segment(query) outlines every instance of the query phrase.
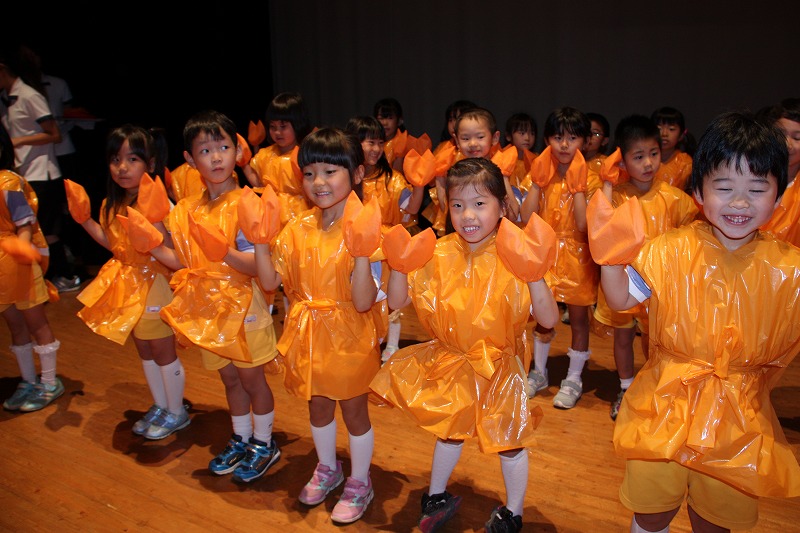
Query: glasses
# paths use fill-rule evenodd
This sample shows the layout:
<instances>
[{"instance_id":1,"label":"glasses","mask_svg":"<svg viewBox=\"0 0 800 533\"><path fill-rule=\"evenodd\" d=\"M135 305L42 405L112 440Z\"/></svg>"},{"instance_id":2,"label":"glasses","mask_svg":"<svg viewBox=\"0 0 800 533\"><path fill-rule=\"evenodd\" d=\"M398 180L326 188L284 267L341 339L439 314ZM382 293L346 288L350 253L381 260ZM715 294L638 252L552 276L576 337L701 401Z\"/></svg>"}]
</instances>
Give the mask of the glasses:
<instances>
[{"instance_id":1,"label":"glasses","mask_svg":"<svg viewBox=\"0 0 800 533\"><path fill-rule=\"evenodd\" d=\"M595 137L600 137L604 136L603 132L597 131L591 131L591 135Z\"/></svg>"}]
</instances>

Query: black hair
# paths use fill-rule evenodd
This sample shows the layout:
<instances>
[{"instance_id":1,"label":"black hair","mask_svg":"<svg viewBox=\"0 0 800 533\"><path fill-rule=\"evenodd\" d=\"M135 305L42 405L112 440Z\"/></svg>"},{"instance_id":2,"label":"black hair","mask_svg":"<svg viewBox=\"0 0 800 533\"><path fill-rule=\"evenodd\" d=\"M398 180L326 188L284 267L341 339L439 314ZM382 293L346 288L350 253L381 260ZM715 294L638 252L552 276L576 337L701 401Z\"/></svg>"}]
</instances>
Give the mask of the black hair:
<instances>
[{"instance_id":1,"label":"black hair","mask_svg":"<svg viewBox=\"0 0 800 533\"><path fill-rule=\"evenodd\" d=\"M8 131L2 123L0 123L0 170L16 171L14 146Z\"/></svg>"},{"instance_id":2,"label":"black hair","mask_svg":"<svg viewBox=\"0 0 800 533\"><path fill-rule=\"evenodd\" d=\"M759 110L756 114L758 118L763 119L770 123L776 123L783 118L800 123L800 98L786 98L776 105L768 106Z\"/></svg>"},{"instance_id":3,"label":"black hair","mask_svg":"<svg viewBox=\"0 0 800 533\"><path fill-rule=\"evenodd\" d=\"M234 144L234 149L238 145L237 130L233 121L226 115L217 111L211 110L204 110L193 115L187 122L183 131L184 150L192 154L193 143L198 136L205 134L215 141L222 140L226 133Z\"/></svg>"},{"instance_id":4,"label":"black hair","mask_svg":"<svg viewBox=\"0 0 800 533\"><path fill-rule=\"evenodd\" d=\"M356 191L357 195L362 199L362 190L361 183L355 184L354 177L357 170L364 162L363 150L357 137L338 128L326 127L313 132L306 137L300 146L298 154L298 164L301 169L308 165L316 163L324 163L343 167L348 170L352 189Z\"/></svg>"},{"instance_id":5,"label":"black hair","mask_svg":"<svg viewBox=\"0 0 800 533\"><path fill-rule=\"evenodd\" d=\"M448 123L451 119L454 120L458 118L462 112L468 109L479 107L478 105L468 100L456 100L447 106L444 117L444 126L440 138L440 142L451 140L451 136L448 127Z\"/></svg>"},{"instance_id":6,"label":"black hair","mask_svg":"<svg viewBox=\"0 0 800 533\"><path fill-rule=\"evenodd\" d=\"M449 198L453 189L470 185L482 188L500 201L501 206L505 206L507 196L504 178L500 169L494 162L485 158L467 158L459 161L450 167L446 175L445 187Z\"/></svg>"},{"instance_id":7,"label":"black hair","mask_svg":"<svg viewBox=\"0 0 800 533\"><path fill-rule=\"evenodd\" d=\"M367 139L379 139L385 142L385 131L377 118L370 116L357 116L349 119L344 130L348 133L356 135L360 142L362 142ZM393 174L392 168L384 152L377 161L376 167L379 177L384 175L387 185Z\"/></svg>"},{"instance_id":8,"label":"black hair","mask_svg":"<svg viewBox=\"0 0 800 533\"><path fill-rule=\"evenodd\" d=\"M721 114L712 121L700 139L693 161L691 180L691 189L702 197L704 179L722 165L730 165L734 168L741 171L745 163L752 174L759 177L774 176L777 181L778 197L782 196L788 182L788 150L784 134L775 126L759 120L752 113L745 111L734 111Z\"/></svg>"},{"instance_id":9,"label":"black hair","mask_svg":"<svg viewBox=\"0 0 800 533\"><path fill-rule=\"evenodd\" d=\"M625 117L620 120L615 129L614 135L616 144L620 149L623 156L630 150L632 143L643 140L653 140L658 146L660 151L660 133L658 127L649 117L642 115L635 114Z\"/></svg>"},{"instance_id":10,"label":"black hair","mask_svg":"<svg viewBox=\"0 0 800 533\"><path fill-rule=\"evenodd\" d=\"M289 122L293 128L297 144L300 144L305 137L310 133L312 128L308 110L301 94L294 92L281 92L274 97L269 104L265 114L266 121L268 126L270 121L278 121Z\"/></svg>"},{"instance_id":11,"label":"black hair","mask_svg":"<svg viewBox=\"0 0 800 533\"><path fill-rule=\"evenodd\" d=\"M597 113L589 112L585 114L589 120L599 123L603 131L603 136L608 137L610 136L610 123L604 115Z\"/></svg>"},{"instance_id":12,"label":"black hair","mask_svg":"<svg viewBox=\"0 0 800 533\"><path fill-rule=\"evenodd\" d=\"M398 130L402 132L406 131L404 124L399 120L403 118L403 112L401 104L394 98L383 98L375 103L373 110L373 115L376 117L386 117L395 116L398 120Z\"/></svg>"},{"instance_id":13,"label":"black hair","mask_svg":"<svg viewBox=\"0 0 800 533\"><path fill-rule=\"evenodd\" d=\"M588 138L591 134L591 123L587 116L576 108L565 106L554 110L549 114L545 122L542 136L546 139L559 134L570 133L579 137Z\"/></svg>"},{"instance_id":14,"label":"black hair","mask_svg":"<svg viewBox=\"0 0 800 533\"><path fill-rule=\"evenodd\" d=\"M665 106L657 109L651 114L651 118L657 126L663 124L673 124L678 125L682 133L686 128L684 116L678 109L671 107Z\"/></svg>"},{"instance_id":15,"label":"black hair","mask_svg":"<svg viewBox=\"0 0 800 533\"><path fill-rule=\"evenodd\" d=\"M482 121L486 123L492 135L497 131L496 119L493 114L487 109L479 107L474 107L465 110L457 117L454 130L457 134L460 123L464 120L471 119L477 121Z\"/></svg>"},{"instance_id":16,"label":"black hair","mask_svg":"<svg viewBox=\"0 0 800 533\"><path fill-rule=\"evenodd\" d=\"M526 132L530 131L536 140L538 127L536 120L531 115L521 112L519 113L514 113L507 119L505 127L505 134L509 136L518 131Z\"/></svg>"}]
</instances>

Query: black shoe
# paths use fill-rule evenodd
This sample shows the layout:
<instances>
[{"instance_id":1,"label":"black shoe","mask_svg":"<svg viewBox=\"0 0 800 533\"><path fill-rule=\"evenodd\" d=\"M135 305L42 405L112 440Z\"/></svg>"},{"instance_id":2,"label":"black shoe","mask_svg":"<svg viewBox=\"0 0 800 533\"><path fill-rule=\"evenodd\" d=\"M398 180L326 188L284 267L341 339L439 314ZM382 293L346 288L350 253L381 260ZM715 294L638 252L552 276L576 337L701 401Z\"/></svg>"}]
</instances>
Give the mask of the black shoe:
<instances>
[{"instance_id":1,"label":"black shoe","mask_svg":"<svg viewBox=\"0 0 800 533\"><path fill-rule=\"evenodd\" d=\"M445 492L433 495L423 494L421 503L422 513L419 522L419 527L423 533L432 533L436 531L448 520L452 517L459 508L462 498L459 496L454 496L445 491Z\"/></svg>"},{"instance_id":2,"label":"black shoe","mask_svg":"<svg viewBox=\"0 0 800 533\"><path fill-rule=\"evenodd\" d=\"M516 533L522 530L522 520L520 515L514 515L504 506L494 508L490 519L485 525L485 533Z\"/></svg>"}]
</instances>

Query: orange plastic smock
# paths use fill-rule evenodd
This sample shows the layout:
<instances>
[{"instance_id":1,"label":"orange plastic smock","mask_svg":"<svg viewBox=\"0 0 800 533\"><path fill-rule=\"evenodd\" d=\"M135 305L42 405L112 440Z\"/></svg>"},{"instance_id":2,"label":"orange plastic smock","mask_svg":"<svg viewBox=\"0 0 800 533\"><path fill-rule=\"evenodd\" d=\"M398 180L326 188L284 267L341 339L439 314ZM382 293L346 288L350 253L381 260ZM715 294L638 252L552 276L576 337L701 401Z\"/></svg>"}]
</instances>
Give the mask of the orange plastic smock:
<instances>
[{"instance_id":1,"label":"orange plastic smock","mask_svg":"<svg viewBox=\"0 0 800 533\"><path fill-rule=\"evenodd\" d=\"M589 172L593 172L599 174L603 162L607 157L607 155L598 153L591 159L586 161L587 169L588 167Z\"/></svg>"},{"instance_id":2,"label":"orange plastic smock","mask_svg":"<svg viewBox=\"0 0 800 533\"><path fill-rule=\"evenodd\" d=\"M679 189L661 181L655 180L650 189L644 193L629 181L623 182L615 186L612 195L612 206L617 207L633 196L637 196L644 218L645 239L651 239L671 229L679 227L692 222L698 214L698 209L694 199ZM598 292L598 299L595 317L604 324L608 322L607 317L611 317L612 324L619 323L617 315L628 314L633 314L639 322L639 326L642 331L647 331L648 321L647 302L640 303L632 308L621 313L609 309L601 287Z\"/></svg>"},{"instance_id":3,"label":"orange plastic smock","mask_svg":"<svg viewBox=\"0 0 800 533\"><path fill-rule=\"evenodd\" d=\"M684 152L677 150L668 161L661 163L656 174L656 178L666 182L684 191L690 179L692 168L692 159L690 155Z\"/></svg>"},{"instance_id":4,"label":"orange plastic smock","mask_svg":"<svg viewBox=\"0 0 800 533\"><path fill-rule=\"evenodd\" d=\"M0 277L2 281L0 285L0 304L9 304L30 301L34 298L35 292L34 281L36 276L32 265L21 264L16 262L12 257L0 248ZM17 227L8 208L4 191L11 191L23 193L35 216L38 211L38 198L29 183L21 176L9 170L0 170L0 240L17 235ZM46 270L49 257L48 245L36 218L32 224L31 242L42 254L41 270L43 274Z\"/></svg>"},{"instance_id":5,"label":"orange plastic smock","mask_svg":"<svg viewBox=\"0 0 800 533\"><path fill-rule=\"evenodd\" d=\"M177 202L183 198L196 195L202 192L205 188L202 177L198 171L187 162L185 162L170 172L171 176L171 182L170 187L174 201Z\"/></svg>"},{"instance_id":6,"label":"orange plastic smock","mask_svg":"<svg viewBox=\"0 0 800 533\"><path fill-rule=\"evenodd\" d=\"M252 358L246 339L244 322L250 308L254 290L261 290L254 278L236 270L225 262L212 262L207 258L198 244L190 235L188 216L191 214L197 222L202 222L219 227L226 237L230 246L236 248L235 240L239 230L237 205L243 189L236 188L211 201L207 191L181 200L170 213L169 220L173 243L180 260L185 267L175 272L170 282L174 293L172 302L160 310L161 317L173 328L181 345L193 344L210 351L222 357L236 361L252 362ZM272 327L272 318L267 309L257 309L253 314L257 322L248 326L256 329Z\"/></svg>"},{"instance_id":7,"label":"orange plastic smock","mask_svg":"<svg viewBox=\"0 0 800 533\"><path fill-rule=\"evenodd\" d=\"M349 399L369 392L369 384L380 366L380 352L379 339L384 336L388 327L386 299L376 302L369 312L358 312L352 304L351 283L354 261L344 244L341 218L328 229L323 230L321 224L322 211L316 206L287 224L277 238L272 248L272 257L276 270L282 277L283 286L290 305L285 319L283 332L277 346L284 358L286 370L284 383L287 391L296 396L308 400L314 394L337 400Z\"/></svg>"},{"instance_id":8,"label":"orange plastic smock","mask_svg":"<svg viewBox=\"0 0 800 533\"><path fill-rule=\"evenodd\" d=\"M77 314L92 331L123 346L143 315L148 295L157 276L162 275L168 280L171 276L172 272L148 253L137 252L130 243L127 233L112 212L110 221L101 218L101 225L109 241L113 257L104 264L90 284L85 287L77 297L84 306ZM100 213L104 213L107 200L103 200Z\"/></svg>"},{"instance_id":9,"label":"orange plastic smock","mask_svg":"<svg viewBox=\"0 0 800 533\"><path fill-rule=\"evenodd\" d=\"M589 248L587 232L577 230L574 215L574 197L568 188L566 179L559 176L554 164L554 170L547 186L540 189L539 214L554 230L558 238L556 264L549 270L546 280L554 294L556 301L574 305L591 305L596 302L599 279L599 268L592 259ZM599 176L593 172L588 172L586 196L587 201L602 185Z\"/></svg>"},{"instance_id":10,"label":"orange plastic smock","mask_svg":"<svg viewBox=\"0 0 800 533\"><path fill-rule=\"evenodd\" d=\"M612 437L617 453L629 459L668 459L728 483L758 497L795 497L800 495L800 468L772 407L769 393L800 348L800 251L764 231L734 252L726 250L713 235L707 222L697 221L647 241L632 266L640 273L653 292L649 300L650 318L650 355L624 397Z\"/></svg>"},{"instance_id":11,"label":"orange plastic smock","mask_svg":"<svg viewBox=\"0 0 800 533\"><path fill-rule=\"evenodd\" d=\"M401 348L385 363L372 382L373 391L404 412L419 426L442 439L465 439L477 436L482 452L491 453L535 445L534 431L540 419L540 410L534 415L529 410L526 392L526 370L531 361L525 328L531 313L530 293L526 284L511 273L498 258L494 235L474 252L456 232L438 239L432 259L408 276L409 292L420 323L433 340Z\"/></svg>"},{"instance_id":12,"label":"orange plastic smock","mask_svg":"<svg viewBox=\"0 0 800 533\"><path fill-rule=\"evenodd\" d=\"M771 231L775 236L796 246L800 247L800 184L798 184L798 178L797 175L787 187L781 198L780 204L776 208L770 220L761 229Z\"/></svg>"},{"instance_id":13,"label":"orange plastic smock","mask_svg":"<svg viewBox=\"0 0 800 533\"><path fill-rule=\"evenodd\" d=\"M392 175L387 182L386 176L375 173L364 178L362 182L363 202L367 202L373 197L377 198L381 211L381 221L384 226L392 227L397 224L401 224L405 227L417 226L418 218L416 214L409 214L402 210L400 206L401 196L404 191L412 192L412 188L403 175L399 172L392 170Z\"/></svg>"},{"instance_id":14,"label":"orange plastic smock","mask_svg":"<svg viewBox=\"0 0 800 533\"><path fill-rule=\"evenodd\" d=\"M310 207L302 188L302 181L297 179L291 163L291 152L281 154L277 145L272 145L259 150L250 162L251 167L256 171L263 185L271 184L280 202L280 210L281 224L284 225Z\"/></svg>"},{"instance_id":15,"label":"orange plastic smock","mask_svg":"<svg viewBox=\"0 0 800 533\"><path fill-rule=\"evenodd\" d=\"M539 155L526 149L523 151L523 158L516 161L515 167L512 173L509 177L510 184L520 190L525 195L529 189L531 181L526 179L530 170L532 162Z\"/></svg>"}]
</instances>

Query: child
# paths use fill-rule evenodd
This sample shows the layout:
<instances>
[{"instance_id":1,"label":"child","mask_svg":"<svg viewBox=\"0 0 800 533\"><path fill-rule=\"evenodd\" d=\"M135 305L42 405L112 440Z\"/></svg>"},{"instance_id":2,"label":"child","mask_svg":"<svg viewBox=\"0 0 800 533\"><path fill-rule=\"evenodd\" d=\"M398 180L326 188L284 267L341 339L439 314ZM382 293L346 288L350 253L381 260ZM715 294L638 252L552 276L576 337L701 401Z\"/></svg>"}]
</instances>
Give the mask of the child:
<instances>
[{"instance_id":1,"label":"child","mask_svg":"<svg viewBox=\"0 0 800 533\"><path fill-rule=\"evenodd\" d=\"M401 266L395 259L399 246L391 246L388 233L383 247L392 268L388 286L389 306L398 309L412 302L422 324L434 340L401 348L380 370L370 386L374 391L407 414L414 422L436 436L430 486L422 498L421 531L428 533L436 530L458 510L462 498L446 492L447 483L460 456L465 438L477 437L482 452L499 454L507 492L505 505L494 509L485 531L520 531L529 467L526 447L532 445L537 422L527 408L524 365L530 357L525 338L526 325L532 312L543 325L554 326L558 316L557 305L543 277L555 253L555 237L544 221L534 218L549 234L550 245L528 250L528 260L539 263L538 273L515 274L514 264L501 254L524 233L508 220L505 235L500 222L504 217L507 194L504 177L496 165L483 157L463 159L449 169L446 180L452 224L456 232L439 239L417 269Z\"/></svg>"},{"instance_id":2,"label":"child","mask_svg":"<svg viewBox=\"0 0 800 533\"><path fill-rule=\"evenodd\" d=\"M436 147L434 151L434 156L440 151L449 147L456 148L455 133L455 124L456 120L465 110L480 107L471 101L467 100L457 100L448 105L446 109L444 118L445 122L440 138L440 142Z\"/></svg>"},{"instance_id":3,"label":"child","mask_svg":"<svg viewBox=\"0 0 800 533\"><path fill-rule=\"evenodd\" d=\"M656 177L680 189L685 190L692 172L692 156L679 148L687 135L684 117L680 111L671 107L661 107L652 113L651 118L659 128L661 135L661 165Z\"/></svg>"},{"instance_id":4,"label":"child","mask_svg":"<svg viewBox=\"0 0 800 533\"><path fill-rule=\"evenodd\" d=\"M57 354L60 344L52 332L45 311L45 303L49 301L48 289L45 284L42 270L47 268L47 244L36 217L37 199L33 190L24 178L14 172L14 148L7 130L0 123L0 214L0 274L0 311L9 328L11 336L11 350L17 360L21 376L21 380L13 394L3 402L4 410L30 412L42 409L64 394L65 388L56 374ZM6 251L6 245L16 244L21 251L20 257ZM37 379L34 351L39 357L41 373Z\"/></svg>"},{"instance_id":5,"label":"child","mask_svg":"<svg viewBox=\"0 0 800 533\"><path fill-rule=\"evenodd\" d=\"M114 257L104 264L93 281L77 297L84 306L77 314L91 330L122 346L131 335L140 358L146 380L152 396L152 405L141 419L133 424L132 432L153 440L162 439L189 425L190 419L183 402L185 371L177 355L173 330L159 316L160 309L173 299L169 283L172 271L148 254L135 250L122 223L116 217L119 213L126 217L128 208L147 211L139 202L140 183L147 172L158 176L164 174L165 162L156 155L155 142L152 133L140 127L127 124L110 131L106 143L106 160L109 171L106 196L100 209L99 223L91 218L88 209L82 210L75 205L84 198L87 209L89 200L81 186L67 181L67 196L74 218L98 244L112 252ZM168 215L166 210L158 216Z\"/></svg>"},{"instance_id":6,"label":"child","mask_svg":"<svg viewBox=\"0 0 800 533\"><path fill-rule=\"evenodd\" d=\"M582 371L589 358L589 309L596 302L599 277L598 267L592 260L586 237L586 201L601 185L596 175L588 173L581 151L590 135L590 122L587 116L573 107L563 107L552 111L546 120L543 133L546 147L533 164L531 172L531 187L521 207L521 219L526 224L532 213L537 213L553 227L559 237L557 261L550 273L552 280L548 279L557 301L567 304L571 334L571 345L567 352L569 363L567 374L553 400L554 407L568 409L575 406L583 392ZM537 323L534 333L534 364L529 375L529 395L548 388L549 380L546 366L554 330Z\"/></svg>"},{"instance_id":7,"label":"child","mask_svg":"<svg viewBox=\"0 0 800 533\"><path fill-rule=\"evenodd\" d=\"M800 285L800 251L758 228L769 219L786 186L788 162L785 138L777 128L757 121L750 113L728 112L713 119L700 141L694 160L691 187L707 218L667 232L644 243L630 231L642 223L633 203L613 210L601 194L590 204L591 248L602 268L602 285L611 309L625 309L649 298L650 326L650 355L623 399L613 436L616 451L628 460L620 492L621 502L634 512L631 532L667 531L688 490L688 511L693 531L717 531L753 528L758 520L758 497L797 497L800 493L800 467L783 433L771 403L770 392L800 348L800 306L795 305Z\"/></svg>"},{"instance_id":8,"label":"child","mask_svg":"<svg viewBox=\"0 0 800 533\"><path fill-rule=\"evenodd\" d=\"M342 495L330 514L336 523L351 523L362 517L374 495L369 473L373 453L374 437L368 410L369 383L380 366L379 342L385 328L385 299L380 291L380 261L372 262L369 256L377 249L380 236L380 216L376 206L371 227L352 227L352 231L372 232L372 250L355 249L350 238L349 222L342 220L348 198L359 192L364 175L364 153L356 137L334 128L323 128L309 135L301 145L297 160L303 172L303 189L315 207L285 226L272 247L256 242L256 255L259 279L266 290L274 289L282 282L290 303L282 335L278 347L286 362L285 386L290 393L308 401L311 432L319 461L310 480L300 492L299 501L306 506L319 505L344 479L342 462L336 460L336 432L335 408L338 402L349 436L351 470Z\"/></svg>"},{"instance_id":9,"label":"child","mask_svg":"<svg viewBox=\"0 0 800 533\"><path fill-rule=\"evenodd\" d=\"M365 177L362 181L362 191L365 202L375 196L381 208L381 220L384 228L388 229L396 224L401 224L413 235L420 232L417 215L425 191L425 187L412 187L401 174L391 168L383 150L385 131L380 122L375 117L353 117L348 122L344 131L355 135L359 138L364 154ZM395 310L390 313L386 346L382 353L381 357L384 362L398 349L401 329L401 314L399 310Z\"/></svg>"},{"instance_id":10,"label":"child","mask_svg":"<svg viewBox=\"0 0 800 533\"><path fill-rule=\"evenodd\" d=\"M770 231L777 237L800 247L800 186L797 179L800 169L800 98L787 98L774 108L771 120L784 134L787 142L789 159L788 168L788 184L785 192L782 196L779 204L770 220L761 228Z\"/></svg>"},{"instance_id":11,"label":"child","mask_svg":"<svg viewBox=\"0 0 800 533\"><path fill-rule=\"evenodd\" d=\"M248 165L241 168L251 186L260 188L267 184L271 185L280 200L281 208L281 220L283 225L310 207L302 191L302 186L292 164L292 156L296 154L295 150L312 129L308 110L300 93L284 92L273 97L266 111L266 120L272 144L265 148L259 149Z\"/></svg>"},{"instance_id":12,"label":"child","mask_svg":"<svg viewBox=\"0 0 800 533\"><path fill-rule=\"evenodd\" d=\"M275 335L272 319L263 294L257 283L253 245L246 240L239 229L237 205L242 193L233 171L242 148L237 144L236 125L226 116L216 111L202 111L191 117L184 127L184 157L201 175L207 188L202 193L181 199L170 213L169 224L173 248L160 244L150 250L154 257L176 271L171 281L174 291L173 301L161 309L161 317L172 326L182 344L194 344L200 348L205 369L218 371L224 385L234 433L222 452L209 462L211 473L221 475L233 472L234 481L251 482L261 477L279 459L281 452L273 437L274 398L264 373L277 371Z\"/></svg>"},{"instance_id":13,"label":"child","mask_svg":"<svg viewBox=\"0 0 800 533\"><path fill-rule=\"evenodd\" d=\"M582 150L588 169L598 173L603 160L606 159L610 133L610 125L606 117L601 114L595 113L587 113L591 126L590 130L591 134L583 150Z\"/></svg>"},{"instance_id":14,"label":"child","mask_svg":"<svg viewBox=\"0 0 800 533\"><path fill-rule=\"evenodd\" d=\"M622 119L616 127L615 138L618 150L607 159L600 173L603 184L602 191L613 205L620 205L633 196L637 197L645 217L645 237L650 238L693 221L698 211L693 199L681 190L654 178L660 164L660 133L656 125L647 117L640 115L632 115ZM613 328L613 352L621 389L616 400L612 403L610 413L612 420L616 419L622 399L634 378L634 355L633 344L637 329L641 332L643 352L647 358L648 321L647 305L641 304L623 312L616 312L609 309L603 291L599 289L597 305L593 317L600 323ZM619 174L624 172L627 179L619 179Z\"/></svg>"},{"instance_id":15,"label":"child","mask_svg":"<svg viewBox=\"0 0 800 533\"><path fill-rule=\"evenodd\" d=\"M404 155L407 150L398 155L395 145L398 133L405 134L406 130L404 123L403 112L401 104L394 98L385 98L376 102L373 108L373 116L378 119L384 129L385 135L385 140L384 151L389 164L397 171L402 172L403 168L402 164Z\"/></svg>"},{"instance_id":16,"label":"child","mask_svg":"<svg viewBox=\"0 0 800 533\"><path fill-rule=\"evenodd\" d=\"M521 193L516 199L521 203L522 198L527 191L526 177L534 158L538 155L534 150L536 145L537 123L533 117L525 113L515 113L507 119L505 130L505 140L517 149L517 163L514 172L509 178L511 186Z\"/></svg>"}]
</instances>

